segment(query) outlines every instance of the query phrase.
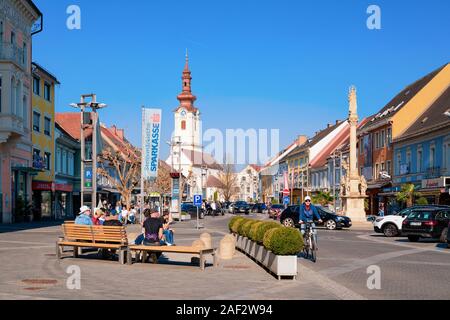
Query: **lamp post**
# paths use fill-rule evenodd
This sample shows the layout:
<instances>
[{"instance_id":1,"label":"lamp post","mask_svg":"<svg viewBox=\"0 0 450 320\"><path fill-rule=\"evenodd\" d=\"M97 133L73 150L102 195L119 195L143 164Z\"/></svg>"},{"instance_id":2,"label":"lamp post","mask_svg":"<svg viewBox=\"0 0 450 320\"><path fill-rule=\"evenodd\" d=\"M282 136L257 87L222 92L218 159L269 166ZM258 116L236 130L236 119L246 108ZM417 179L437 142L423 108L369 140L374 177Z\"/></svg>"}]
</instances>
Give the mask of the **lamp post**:
<instances>
[{"instance_id":1,"label":"lamp post","mask_svg":"<svg viewBox=\"0 0 450 320\"><path fill-rule=\"evenodd\" d=\"M207 189L208 169L208 165L207 167L206 165L201 167L201 188L202 196L205 200L207 198L206 189ZM205 178L205 180L202 178L206 177ZM206 188L205 186L206 183ZM205 181L205 183L203 182Z\"/></svg>"},{"instance_id":2,"label":"lamp post","mask_svg":"<svg viewBox=\"0 0 450 320\"><path fill-rule=\"evenodd\" d=\"M107 107L107 105L102 103L97 102L96 94L86 94L82 95L79 103L73 103L69 106L80 109L81 115L81 157L81 206L84 206L84 195L86 191L89 191L89 187L86 186L85 179L86 178L85 171L86 163L92 163L92 184L90 185L91 193L91 207L93 212L97 202L97 159L98 149L97 142L97 135L102 133L97 133L98 117L97 110ZM84 130L90 127L92 128L92 144L91 157L86 158L86 150L85 146L86 144ZM89 119L93 123L86 123L85 114L89 114ZM86 108L92 109L89 113L85 112ZM91 102L85 102L89 97Z\"/></svg>"}]
</instances>

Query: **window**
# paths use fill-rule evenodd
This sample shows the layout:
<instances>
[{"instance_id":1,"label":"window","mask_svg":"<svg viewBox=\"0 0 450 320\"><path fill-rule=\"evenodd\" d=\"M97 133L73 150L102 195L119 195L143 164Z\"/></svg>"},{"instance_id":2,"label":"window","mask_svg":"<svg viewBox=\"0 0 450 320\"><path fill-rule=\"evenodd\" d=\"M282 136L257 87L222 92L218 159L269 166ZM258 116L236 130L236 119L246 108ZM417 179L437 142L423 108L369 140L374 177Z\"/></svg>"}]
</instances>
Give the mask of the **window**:
<instances>
[{"instance_id":1,"label":"window","mask_svg":"<svg viewBox=\"0 0 450 320\"><path fill-rule=\"evenodd\" d=\"M401 171L401 154L399 153L397 153L397 173L398 175L402 174Z\"/></svg>"},{"instance_id":2,"label":"window","mask_svg":"<svg viewBox=\"0 0 450 320\"><path fill-rule=\"evenodd\" d=\"M444 154L445 158L445 162L444 163L448 173L450 170L450 143L449 143L445 145Z\"/></svg>"},{"instance_id":3,"label":"window","mask_svg":"<svg viewBox=\"0 0 450 320\"><path fill-rule=\"evenodd\" d=\"M33 168L41 169L43 165L42 162L42 160L40 156L40 150L36 149L33 149Z\"/></svg>"},{"instance_id":4,"label":"window","mask_svg":"<svg viewBox=\"0 0 450 320\"><path fill-rule=\"evenodd\" d=\"M186 121L183 120L181 123L181 128L182 130L186 130Z\"/></svg>"},{"instance_id":5,"label":"window","mask_svg":"<svg viewBox=\"0 0 450 320\"><path fill-rule=\"evenodd\" d=\"M406 165L408 169L408 172L411 172L411 153L409 150L406 155Z\"/></svg>"},{"instance_id":6,"label":"window","mask_svg":"<svg viewBox=\"0 0 450 320\"><path fill-rule=\"evenodd\" d=\"M383 163L385 162L381 163L381 171L384 172L386 171L385 163Z\"/></svg>"},{"instance_id":7,"label":"window","mask_svg":"<svg viewBox=\"0 0 450 320\"><path fill-rule=\"evenodd\" d=\"M40 79L36 77L33 77L33 93L39 96L40 94Z\"/></svg>"},{"instance_id":8,"label":"window","mask_svg":"<svg viewBox=\"0 0 450 320\"><path fill-rule=\"evenodd\" d=\"M62 152L62 172L63 174L67 174L67 152L68 151L64 150Z\"/></svg>"},{"instance_id":9,"label":"window","mask_svg":"<svg viewBox=\"0 0 450 320\"><path fill-rule=\"evenodd\" d=\"M28 120L28 107L27 96L24 95L23 98L23 107L22 105L23 111L23 115L22 113L23 119L24 127L27 128L29 127Z\"/></svg>"},{"instance_id":10,"label":"window","mask_svg":"<svg viewBox=\"0 0 450 320\"><path fill-rule=\"evenodd\" d=\"M375 175L374 175L376 180L378 180L379 176L379 167L380 167L378 163L375 165Z\"/></svg>"},{"instance_id":11,"label":"window","mask_svg":"<svg viewBox=\"0 0 450 320\"><path fill-rule=\"evenodd\" d=\"M359 154L362 155L364 151L364 142L363 144L364 139L362 138L360 138L359 143Z\"/></svg>"},{"instance_id":12,"label":"window","mask_svg":"<svg viewBox=\"0 0 450 320\"><path fill-rule=\"evenodd\" d=\"M386 167L388 175L391 176L392 171L391 166L391 162L389 159L386 163Z\"/></svg>"},{"instance_id":13,"label":"window","mask_svg":"<svg viewBox=\"0 0 450 320\"><path fill-rule=\"evenodd\" d=\"M375 148L378 149L380 148L379 139L379 133L377 133L379 132L375 133Z\"/></svg>"},{"instance_id":14,"label":"window","mask_svg":"<svg viewBox=\"0 0 450 320\"><path fill-rule=\"evenodd\" d=\"M33 114L33 130L37 132L40 132L40 114L38 112L34 111Z\"/></svg>"},{"instance_id":15,"label":"window","mask_svg":"<svg viewBox=\"0 0 450 320\"><path fill-rule=\"evenodd\" d=\"M28 54L27 45L24 41L23 44L23 53L22 62L25 66L27 64L27 60Z\"/></svg>"},{"instance_id":16,"label":"window","mask_svg":"<svg viewBox=\"0 0 450 320\"><path fill-rule=\"evenodd\" d=\"M44 134L48 136L51 136L51 119L47 117L45 117L44 120Z\"/></svg>"},{"instance_id":17,"label":"window","mask_svg":"<svg viewBox=\"0 0 450 320\"><path fill-rule=\"evenodd\" d=\"M74 154L70 152L68 154L68 174L72 176L74 176Z\"/></svg>"},{"instance_id":18,"label":"window","mask_svg":"<svg viewBox=\"0 0 450 320\"><path fill-rule=\"evenodd\" d=\"M2 78L0 75L0 112L2 112ZM1 38L0 40L1 42Z\"/></svg>"},{"instance_id":19,"label":"window","mask_svg":"<svg viewBox=\"0 0 450 320\"><path fill-rule=\"evenodd\" d=\"M57 147L56 152L56 172L59 173L61 172L61 148Z\"/></svg>"},{"instance_id":20,"label":"window","mask_svg":"<svg viewBox=\"0 0 450 320\"><path fill-rule=\"evenodd\" d=\"M386 135L385 130L382 130L381 132L380 139L381 139L380 143L380 147L383 148L385 147Z\"/></svg>"},{"instance_id":21,"label":"window","mask_svg":"<svg viewBox=\"0 0 450 320\"><path fill-rule=\"evenodd\" d=\"M51 169L51 154L46 152L44 155L44 160L45 170L46 170L50 171Z\"/></svg>"},{"instance_id":22,"label":"window","mask_svg":"<svg viewBox=\"0 0 450 320\"><path fill-rule=\"evenodd\" d=\"M420 173L423 171L423 152L422 150L418 150L417 153L417 172Z\"/></svg>"},{"instance_id":23,"label":"window","mask_svg":"<svg viewBox=\"0 0 450 320\"><path fill-rule=\"evenodd\" d=\"M11 44L15 45L16 43L16 36L14 31L11 31L11 37L10 41L11 39Z\"/></svg>"},{"instance_id":24,"label":"window","mask_svg":"<svg viewBox=\"0 0 450 320\"><path fill-rule=\"evenodd\" d=\"M388 128L387 131L387 146L390 147L392 142L392 128Z\"/></svg>"},{"instance_id":25,"label":"window","mask_svg":"<svg viewBox=\"0 0 450 320\"><path fill-rule=\"evenodd\" d=\"M51 86L47 83L45 83L44 86L44 99L48 101L51 101Z\"/></svg>"},{"instance_id":26,"label":"window","mask_svg":"<svg viewBox=\"0 0 450 320\"><path fill-rule=\"evenodd\" d=\"M430 167L433 168L435 167L435 148L436 147L432 146L430 148Z\"/></svg>"}]
</instances>

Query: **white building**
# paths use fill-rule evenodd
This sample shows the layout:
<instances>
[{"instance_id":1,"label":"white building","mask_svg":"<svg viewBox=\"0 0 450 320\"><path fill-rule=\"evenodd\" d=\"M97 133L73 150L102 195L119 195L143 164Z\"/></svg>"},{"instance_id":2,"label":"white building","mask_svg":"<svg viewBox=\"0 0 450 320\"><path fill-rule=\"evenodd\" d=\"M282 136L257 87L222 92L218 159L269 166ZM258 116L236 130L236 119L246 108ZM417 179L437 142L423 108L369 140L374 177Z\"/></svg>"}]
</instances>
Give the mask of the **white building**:
<instances>
[{"instance_id":1,"label":"white building","mask_svg":"<svg viewBox=\"0 0 450 320\"><path fill-rule=\"evenodd\" d=\"M186 64L183 71L182 82L182 92L177 98L181 104L174 110L174 132L172 138L172 144L169 157L166 162L169 165L175 170L180 172L187 178L188 186L186 193L184 196L187 200L192 200L193 194L204 194L209 199L213 198L219 186L218 179L219 173L222 168L210 154L203 153L203 149L201 135L201 127L200 110L193 105L196 99L191 90L191 83L192 79L187 56L186 57Z\"/></svg>"},{"instance_id":2,"label":"white building","mask_svg":"<svg viewBox=\"0 0 450 320\"><path fill-rule=\"evenodd\" d=\"M259 189L260 182L259 181L259 173L262 167L255 165L249 165L237 174L237 179L240 192L238 196L239 200L243 201L256 202L260 200Z\"/></svg>"}]
</instances>

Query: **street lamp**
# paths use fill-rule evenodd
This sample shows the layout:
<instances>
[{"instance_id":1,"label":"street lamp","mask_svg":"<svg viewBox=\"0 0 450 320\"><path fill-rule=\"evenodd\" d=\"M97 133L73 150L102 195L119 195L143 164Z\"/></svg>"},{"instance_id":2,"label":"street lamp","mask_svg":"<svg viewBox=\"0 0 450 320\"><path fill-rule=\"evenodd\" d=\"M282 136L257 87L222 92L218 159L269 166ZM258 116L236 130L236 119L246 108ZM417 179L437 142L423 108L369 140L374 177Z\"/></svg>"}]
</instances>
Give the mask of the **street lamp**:
<instances>
[{"instance_id":1,"label":"street lamp","mask_svg":"<svg viewBox=\"0 0 450 320\"><path fill-rule=\"evenodd\" d=\"M80 103L71 103L70 106L79 109L80 109L81 114L80 124L81 136L81 206L84 206L84 193L90 189L91 189L91 206L93 211L97 203L97 156L98 152L97 147L97 135L102 133L97 132L98 116L97 110L108 107L106 104L97 102L96 98L96 94L85 94L81 95ZM89 127L92 127L92 157L88 157L91 159L86 159L86 152L85 143L86 145L84 130ZM92 162L92 177L91 175L92 183L88 187L85 182L86 175L85 170L85 164ZM85 121L86 108L90 108L92 110L89 114L89 119L92 120L92 124ZM89 102L86 101L87 97L91 99Z\"/></svg>"},{"instance_id":2,"label":"street lamp","mask_svg":"<svg viewBox=\"0 0 450 320\"><path fill-rule=\"evenodd\" d=\"M206 190L207 186L208 172L208 166L204 165L206 166L201 166L201 188L202 196L205 200L206 198ZM203 178L205 177L205 180ZM204 182L204 180L205 181L205 185ZM206 188L205 186L206 183Z\"/></svg>"}]
</instances>

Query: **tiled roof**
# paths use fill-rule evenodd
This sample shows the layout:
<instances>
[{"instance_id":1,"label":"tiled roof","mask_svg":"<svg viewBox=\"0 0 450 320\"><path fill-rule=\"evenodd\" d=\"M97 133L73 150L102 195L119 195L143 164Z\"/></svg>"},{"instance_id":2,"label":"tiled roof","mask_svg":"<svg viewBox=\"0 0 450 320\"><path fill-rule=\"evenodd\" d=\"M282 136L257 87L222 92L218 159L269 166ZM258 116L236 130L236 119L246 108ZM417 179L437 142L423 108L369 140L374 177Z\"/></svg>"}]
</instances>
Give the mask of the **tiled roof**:
<instances>
[{"instance_id":1,"label":"tiled roof","mask_svg":"<svg viewBox=\"0 0 450 320\"><path fill-rule=\"evenodd\" d=\"M450 114L450 87L448 87L446 91L426 110L424 114L403 133L397 140L402 140L408 137L428 132L434 129L443 127L450 126L450 116L446 114Z\"/></svg>"},{"instance_id":2,"label":"tiled roof","mask_svg":"<svg viewBox=\"0 0 450 320\"><path fill-rule=\"evenodd\" d=\"M327 160L336 148L349 139L350 135L350 127L348 124L345 129L340 132L318 155L310 164L312 168L321 167L323 167L327 162Z\"/></svg>"},{"instance_id":3,"label":"tiled roof","mask_svg":"<svg viewBox=\"0 0 450 320\"><path fill-rule=\"evenodd\" d=\"M365 127L367 127L389 118L395 114L404 106L420 91L441 71L444 69L447 64L430 73L408 86L404 89L398 94L367 123Z\"/></svg>"},{"instance_id":4,"label":"tiled roof","mask_svg":"<svg viewBox=\"0 0 450 320\"><path fill-rule=\"evenodd\" d=\"M73 138L77 140L81 140L81 121L80 116L81 118L80 112L74 112L70 113L68 112L66 113L56 113L55 119L58 124ZM86 137L90 137L92 133L92 130L86 130L85 133Z\"/></svg>"},{"instance_id":5,"label":"tiled roof","mask_svg":"<svg viewBox=\"0 0 450 320\"><path fill-rule=\"evenodd\" d=\"M224 187L223 183L216 177L212 175L209 175L206 183L206 187L209 188L218 188L220 189Z\"/></svg>"},{"instance_id":6,"label":"tiled roof","mask_svg":"<svg viewBox=\"0 0 450 320\"><path fill-rule=\"evenodd\" d=\"M219 170L223 170L222 166L218 164L214 158L209 154L191 150L183 149L183 153L186 155L189 160L193 165L193 167L200 167L205 166L209 168L210 169Z\"/></svg>"},{"instance_id":7,"label":"tiled roof","mask_svg":"<svg viewBox=\"0 0 450 320\"><path fill-rule=\"evenodd\" d=\"M313 147L315 145L341 125L342 125L343 121L339 121L334 125L330 126L325 129L320 131L305 143L306 144L298 145L287 157L295 155L305 149Z\"/></svg>"}]
</instances>

